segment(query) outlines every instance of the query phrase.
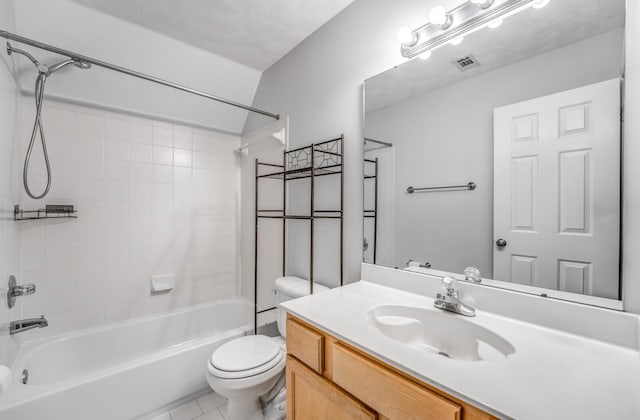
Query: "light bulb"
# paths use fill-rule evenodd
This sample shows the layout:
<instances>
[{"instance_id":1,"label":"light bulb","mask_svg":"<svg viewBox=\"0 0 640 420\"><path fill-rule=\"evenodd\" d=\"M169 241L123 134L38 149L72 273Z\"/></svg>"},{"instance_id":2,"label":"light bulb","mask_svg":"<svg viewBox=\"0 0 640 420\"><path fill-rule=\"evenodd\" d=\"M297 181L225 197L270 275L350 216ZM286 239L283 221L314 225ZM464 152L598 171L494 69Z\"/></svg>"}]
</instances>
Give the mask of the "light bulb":
<instances>
[{"instance_id":1,"label":"light bulb","mask_svg":"<svg viewBox=\"0 0 640 420\"><path fill-rule=\"evenodd\" d=\"M417 56L422 60L427 60L431 55L432 54L431 51L427 51Z\"/></svg>"},{"instance_id":2,"label":"light bulb","mask_svg":"<svg viewBox=\"0 0 640 420\"><path fill-rule=\"evenodd\" d=\"M414 37L413 33L411 29L407 27L401 27L397 32L396 36L398 41L403 44L405 44L409 43L413 41Z\"/></svg>"},{"instance_id":3,"label":"light bulb","mask_svg":"<svg viewBox=\"0 0 640 420\"><path fill-rule=\"evenodd\" d=\"M428 17L429 22L432 24L441 26L446 24L449 18L446 12L446 9L442 6L438 5L433 7L430 11Z\"/></svg>"},{"instance_id":4,"label":"light bulb","mask_svg":"<svg viewBox=\"0 0 640 420\"><path fill-rule=\"evenodd\" d=\"M536 9L540 9L544 7L549 4L550 0L536 0L533 5L532 7Z\"/></svg>"},{"instance_id":5,"label":"light bulb","mask_svg":"<svg viewBox=\"0 0 640 420\"><path fill-rule=\"evenodd\" d=\"M491 29L495 29L502 25L502 24L504 20L502 19L496 19L487 24L487 28L488 27Z\"/></svg>"},{"instance_id":6,"label":"light bulb","mask_svg":"<svg viewBox=\"0 0 640 420\"><path fill-rule=\"evenodd\" d=\"M493 1L494 0L470 0L471 3L475 4L479 7L483 9L485 9L492 5Z\"/></svg>"},{"instance_id":7,"label":"light bulb","mask_svg":"<svg viewBox=\"0 0 640 420\"><path fill-rule=\"evenodd\" d=\"M464 39L465 38L461 36L461 37L456 38L450 41L450 45L451 44L455 46L455 45L459 45Z\"/></svg>"}]
</instances>

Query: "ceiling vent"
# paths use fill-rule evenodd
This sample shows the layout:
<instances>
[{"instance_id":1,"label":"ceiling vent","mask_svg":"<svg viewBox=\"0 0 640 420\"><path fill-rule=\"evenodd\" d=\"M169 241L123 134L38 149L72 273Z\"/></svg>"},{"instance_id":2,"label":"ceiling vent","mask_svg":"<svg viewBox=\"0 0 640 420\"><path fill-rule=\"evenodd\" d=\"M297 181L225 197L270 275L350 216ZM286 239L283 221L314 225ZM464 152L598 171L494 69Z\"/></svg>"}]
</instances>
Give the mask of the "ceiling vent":
<instances>
[{"instance_id":1,"label":"ceiling vent","mask_svg":"<svg viewBox=\"0 0 640 420\"><path fill-rule=\"evenodd\" d=\"M471 54L454 61L453 63L459 70L463 71L467 71L480 65L479 61Z\"/></svg>"}]
</instances>

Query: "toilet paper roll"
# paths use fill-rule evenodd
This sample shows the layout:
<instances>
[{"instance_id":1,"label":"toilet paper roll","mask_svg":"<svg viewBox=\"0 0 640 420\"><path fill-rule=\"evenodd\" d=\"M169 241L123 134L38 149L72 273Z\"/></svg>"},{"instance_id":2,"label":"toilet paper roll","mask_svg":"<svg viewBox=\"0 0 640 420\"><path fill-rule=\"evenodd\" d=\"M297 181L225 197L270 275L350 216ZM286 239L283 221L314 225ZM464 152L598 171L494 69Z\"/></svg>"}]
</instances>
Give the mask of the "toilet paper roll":
<instances>
[{"instance_id":1,"label":"toilet paper roll","mask_svg":"<svg viewBox=\"0 0 640 420\"><path fill-rule=\"evenodd\" d=\"M7 367L2 365L0 365L0 395L4 393L10 386L12 382L12 374L11 370Z\"/></svg>"}]
</instances>

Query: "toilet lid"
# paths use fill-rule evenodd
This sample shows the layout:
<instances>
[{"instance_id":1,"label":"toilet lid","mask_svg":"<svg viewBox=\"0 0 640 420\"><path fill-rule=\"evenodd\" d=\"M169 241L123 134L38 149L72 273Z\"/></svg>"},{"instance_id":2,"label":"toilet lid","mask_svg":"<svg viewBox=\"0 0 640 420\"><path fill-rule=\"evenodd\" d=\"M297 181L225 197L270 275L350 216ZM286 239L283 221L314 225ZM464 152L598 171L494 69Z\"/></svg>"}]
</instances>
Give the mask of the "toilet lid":
<instances>
[{"instance_id":1,"label":"toilet lid","mask_svg":"<svg viewBox=\"0 0 640 420\"><path fill-rule=\"evenodd\" d=\"M212 366L218 370L230 372L240 372L254 369L264 365L269 365L274 359L282 357L282 349L271 338L261 335L253 335L232 340L220 346L212 355L210 361Z\"/></svg>"}]
</instances>

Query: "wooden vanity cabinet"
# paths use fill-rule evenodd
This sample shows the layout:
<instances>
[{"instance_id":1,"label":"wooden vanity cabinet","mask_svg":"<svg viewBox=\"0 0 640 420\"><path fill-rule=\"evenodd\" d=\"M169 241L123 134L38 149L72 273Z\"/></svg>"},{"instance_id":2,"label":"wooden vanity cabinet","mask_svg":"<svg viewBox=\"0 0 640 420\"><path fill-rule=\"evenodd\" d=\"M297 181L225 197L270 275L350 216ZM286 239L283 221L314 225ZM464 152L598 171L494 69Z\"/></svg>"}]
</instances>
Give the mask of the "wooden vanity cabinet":
<instances>
[{"instance_id":1,"label":"wooden vanity cabinet","mask_svg":"<svg viewBox=\"0 0 640 420\"><path fill-rule=\"evenodd\" d=\"M338 340L330 335L288 314L287 321L287 420L363 419L400 420L416 419L429 420L494 420L494 417L437 389L423 383Z\"/></svg>"}]
</instances>

